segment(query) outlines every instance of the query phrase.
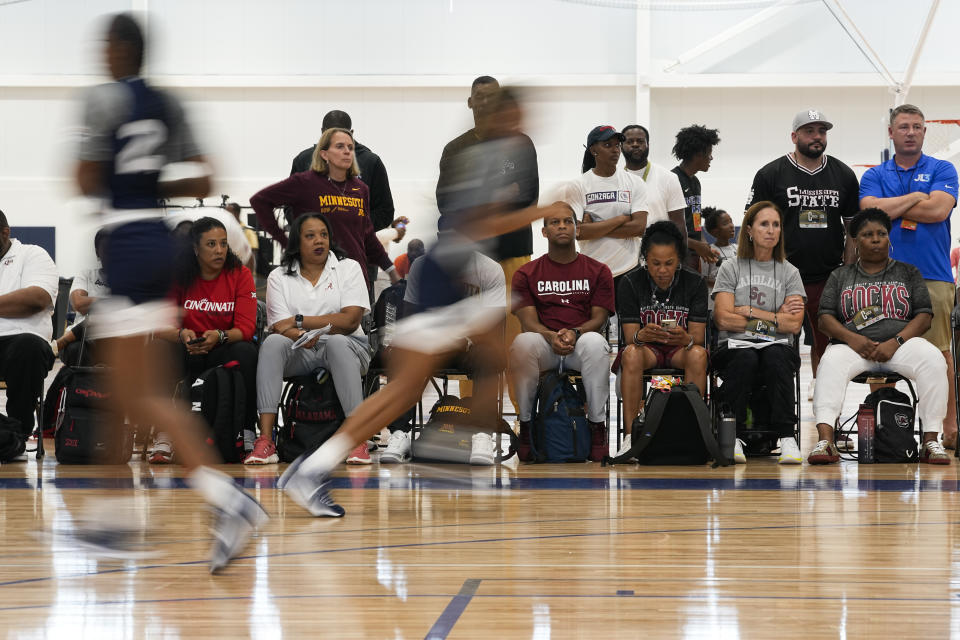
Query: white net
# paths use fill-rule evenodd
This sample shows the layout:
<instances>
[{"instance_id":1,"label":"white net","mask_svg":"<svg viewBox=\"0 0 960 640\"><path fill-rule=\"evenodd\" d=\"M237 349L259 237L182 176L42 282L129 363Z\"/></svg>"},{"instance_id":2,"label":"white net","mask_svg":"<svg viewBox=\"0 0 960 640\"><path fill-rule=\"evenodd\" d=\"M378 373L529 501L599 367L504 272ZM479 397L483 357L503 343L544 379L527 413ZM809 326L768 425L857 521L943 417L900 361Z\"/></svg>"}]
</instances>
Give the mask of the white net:
<instances>
[{"instance_id":1,"label":"white net","mask_svg":"<svg viewBox=\"0 0 960 640\"><path fill-rule=\"evenodd\" d=\"M618 9L638 9L658 11L679 11L734 10L765 9L778 5L789 5L808 4L822 1L820 0L558 0L563 2Z\"/></svg>"},{"instance_id":2,"label":"white net","mask_svg":"<svg viewBox=\"0 0 960 640\"><path fill-rule=\"evenodd\" d=\"M960 120L940 119L926 120L927 131L924 140L923 151L927 154L943 160L952 160L960 154Z\"/></svg>"}]
</instances>

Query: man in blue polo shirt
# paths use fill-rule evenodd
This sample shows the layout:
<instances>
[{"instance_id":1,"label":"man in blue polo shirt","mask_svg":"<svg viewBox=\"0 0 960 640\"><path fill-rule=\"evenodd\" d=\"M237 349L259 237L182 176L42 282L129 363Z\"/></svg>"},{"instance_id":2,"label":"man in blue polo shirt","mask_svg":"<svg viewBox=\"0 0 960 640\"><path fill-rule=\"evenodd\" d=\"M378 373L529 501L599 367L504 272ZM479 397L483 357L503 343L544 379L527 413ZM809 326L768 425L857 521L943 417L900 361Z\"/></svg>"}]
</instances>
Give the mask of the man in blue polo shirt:
<instances>
[{"instance_id":1,"label":"man in blue polo shirt","mask_svg":"<svg viewBox=\"0 0 960 640\"><path fill-rule=\"evenodd\" d=\"M946 360L949 393L948 412L943 424L943 441L946 448L955 448L957 440L957 418L955 408L954 366L951 353L950 315L954 305L954 285L949 256L950 246L950 216L957 202L958 176L953 164L922 154L922 146L926 130L923 112L914 105L904 104L894 109L890 115L889 137L894 143L895 157L864 173L860 185L860 208L877 207L885 211L892 220L890 239L891 257L914 265L921 271L929 290L934 312L933 323L924 337L942 351Z\"/></svg>"}]
</instances>

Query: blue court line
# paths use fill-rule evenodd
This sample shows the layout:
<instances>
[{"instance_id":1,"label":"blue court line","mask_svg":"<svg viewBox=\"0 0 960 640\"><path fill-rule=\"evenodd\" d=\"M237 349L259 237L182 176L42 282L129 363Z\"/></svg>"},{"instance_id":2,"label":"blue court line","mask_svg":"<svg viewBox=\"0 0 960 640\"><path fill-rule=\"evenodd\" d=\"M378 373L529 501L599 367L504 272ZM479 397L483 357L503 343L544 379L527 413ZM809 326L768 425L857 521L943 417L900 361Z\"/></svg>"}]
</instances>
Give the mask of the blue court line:
<instances>
[{"instance_id":1,"label":"blue court line","mask_svg":"<svg viewBox=\"0 0 960 640\"><path fill-rule=\"evenodd\" d=\"M705 514L685 512L643 515L578 518L555 518L528 520L516 520L461 522L425 525L408 525L392 527L376 527L353 529L332 528L325 530L273 533L259 532L258 537L270 540L286 539L310 536L341 535L356 533L382 533L414 530L427 531L451 528L486 527L507 527L534 524L609 522L620 522L654 520L658 521L675 519L700 518ZM734 511L715 514L725 518L756 517L765 518L776 516L796 516L798 511ZM869 512L876 515L894 513L927 514L954 513L956 509L930 509L906 508L904 509L874 509ZM209 541L210 537L199 537L156 541L151 543L154 547L160 547ZM805 519L822 515L833 515L842 514L843 510L831 509L829 510L815 510L801 513ZM24 557L22 553L0 554L0 561L13 558L21 561Z\"/></svg>"},{"instance_id":2,"label":"blue court line","mask_svg":"<svg viewBox=\"0 0 960 640\"><path fill-rule=\"evenodd\" d=\"M698 533L742 532L747 531L829 529L846 529L880 527L952 526L960 525L960 521L922 523L908 522L882 523L839 523L827 525L776 525L725 527L704 527L629 531L577 533L456 540L403 543L388 545L371 545L356 547L260 554L248 556L238 556L235 561L331 554L336 553L420 548L510 542L522 542L565 539L608 537L635 535L652 535ZM82 572L71 575L47 576L0 582L0 587L12 586L58 580L136 571L208 564L206 559L173 563L157 564Z\"/></svg>"},{"instance_id":3,"label":"blue court line","mask_svg":"<svg viewBox=\"0 0 960 640\"><path fill-rule=\"evenodd\" d=\"M476 579L467 579L463 584L459 592L448 604L437 620L425 636L425 640L445 640L477 591L482 580Z\"/></svg>"},{"instance_id":4,"label":"blue court line","mask_svg":"<svg viewBox=\"0 0 960 640\"><path fill-rule=\"evenodd\" d=\"M407 477L403 478L357 477L335 477L331 479L332 489L397 490L486 490L493 489L509 491L548 490L670 490L829 491L851 490L887 492L955 492L960 490L960 481L956 478L945 479L858 479L854 480L809 478L783 480L776 478L671 478L627 477L611 478L585 477L512 478L506 483L500 478L472 479L467 474L463 478ZM45 485L64 490L89 489L184 489L189 488L184 478L143 478L136 480L127 478L60 478L46 479L0 478L0 489L42 489ZM235 483L246 489L276 489L277 478L234 478Z\"/></svg>"},{"instance_id":5,"label":"blue court line","mask_svg":"<svg viewBox=\"0 0 960 640\"><path fill-rule=\"evenodd\" d=\"M467 601L478 599L610 599L632 598L654 600L717 601L736 601L740 600L755 601L799 601L803 600L820 601L860 602L957 603L960 594L955 593L950 597L889 597L840 595L834 596L799 595L795 596L728 594L715 593L705 594L637 594L617 592L613 594L516 593L504 594L471 594ZM17 606L0 607L0 612L33 610L75 606L92 607L231 601L253 601L260 596L227 596L184 598L93 601L84 600ZM269 595L268 599L272 601L294 600L369 599L397 598L393 593L376 594L313 594ZM451 594L406 594L405 599L451 598ZM464 593L462 588L460 593L453 595L450 605ZM446 635L436 636L428 634L427 638L446 638Z\"/></svg>"}]
</instances>

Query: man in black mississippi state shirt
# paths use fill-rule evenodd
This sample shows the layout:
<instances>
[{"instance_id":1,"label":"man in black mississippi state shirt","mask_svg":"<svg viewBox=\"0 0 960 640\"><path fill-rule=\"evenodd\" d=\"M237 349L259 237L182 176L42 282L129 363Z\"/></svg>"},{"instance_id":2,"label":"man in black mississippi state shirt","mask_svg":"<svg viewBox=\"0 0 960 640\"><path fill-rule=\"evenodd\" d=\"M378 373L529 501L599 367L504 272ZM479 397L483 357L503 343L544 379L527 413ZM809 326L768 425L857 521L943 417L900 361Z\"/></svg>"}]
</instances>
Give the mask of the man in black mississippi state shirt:
<instances>
[{"instance_id":1,"label":"man in black mississippi state shirt","mask_svg":"<svg viewBox=\"0 0 960 640\"><path fill-rule=\"evenodd\" d=\"M812 398L819 360L829 340L817 327L817 317L821 294L828 277L835 268L852 259L853 247L844 228L859 209L859 184L853 171L834 157L826 155L827 133L833 126L823 113L814 109L807 109L794 116L791 137L796 149L766 164L756 173L746 207L760 201L769 200L779 207L783 215L783 232L787 258L800 272L806 293L806 316L813 331L814 343L811 355L813 378L808 396Z\"/></svg>"}]
</instances>

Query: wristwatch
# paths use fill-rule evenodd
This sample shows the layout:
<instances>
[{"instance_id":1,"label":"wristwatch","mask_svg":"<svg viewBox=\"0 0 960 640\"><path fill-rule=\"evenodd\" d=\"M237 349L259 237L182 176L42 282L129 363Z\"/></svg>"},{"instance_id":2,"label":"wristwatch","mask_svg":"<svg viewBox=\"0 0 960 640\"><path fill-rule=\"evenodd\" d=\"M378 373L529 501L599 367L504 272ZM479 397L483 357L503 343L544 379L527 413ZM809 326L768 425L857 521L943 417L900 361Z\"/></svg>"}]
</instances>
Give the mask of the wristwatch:
<instances>
[{"instance_id":1,"label":"wristwatch","mask_svg":"<svg viewBox=\"0 0 960 640\"><path fill-rule=\"evenodd\" d=\"M898 334L897 333L894 337L894 338L900 347L901 346L905 343L905 340Z\"/></svg>"},{"instance_id":2,"label":"wristwatch","mask_svg":"<svg viewBox=\"0 0 960 640\"><path fill-rule=\"evenodd\" d=\"M577 339L578 341L582 334L581 329L577 328L573 328L575 335L576 341Z\"/></svg>"},{"instance_id":3,"label":"wristwatch","mask_svg":"<svg viewBox=\"0 0 960 640\"><path fill-rule=\"evenodd\" d=\"M303 329L303 317L305 317L301 314L297 314L296 316L295 314L295 327L298 329Z\"/></svg>"}]
</instances>

